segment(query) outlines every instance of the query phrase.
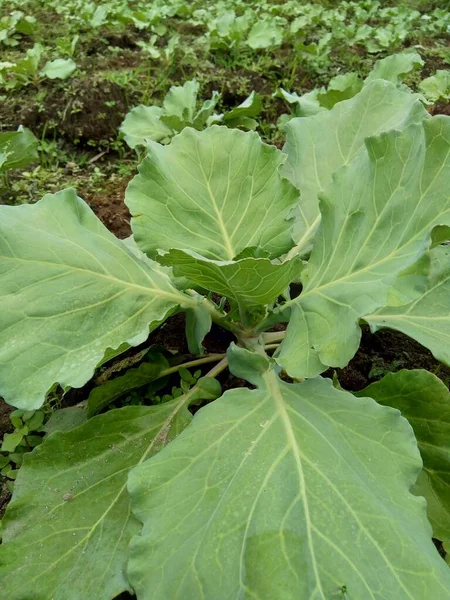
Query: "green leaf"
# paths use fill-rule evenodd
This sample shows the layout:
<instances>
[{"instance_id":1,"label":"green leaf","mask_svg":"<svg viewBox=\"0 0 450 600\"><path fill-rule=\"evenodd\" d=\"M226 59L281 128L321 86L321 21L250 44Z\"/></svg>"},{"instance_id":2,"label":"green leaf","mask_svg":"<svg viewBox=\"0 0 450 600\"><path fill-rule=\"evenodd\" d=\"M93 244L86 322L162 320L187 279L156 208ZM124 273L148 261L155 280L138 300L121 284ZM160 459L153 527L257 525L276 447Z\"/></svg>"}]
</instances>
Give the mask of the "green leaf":
<instances>
[{"instance_id":1,"label":"green leaf","mask_svg":"<svg viewBox=\"0 0 450 600\"><path fill-rule=\"evenodd\" d=\"M387 306L374 313L365 315L364 319L370 326L372 331L387 327L400 331L413 338L429 349L437 359L450 366L450 312L448 306L448 300L450 293L450 246L437 246L430 252L431 260L431 266L427 288L410 303L400 306Z\"/></svg>"},{"instance_id":2,"label":"green leaf","mask_svg":"<svg viewBox=\"0 0 450 600\"><path fill-rule=\"evenodd\" d=\"M129 391L143 386L160 378L162 371L168 367L168 361L161 355L156 355L151 362L142 363L139 367L132 369L128 369L124 375L117 377L108 381L102 385L94 388L89 395L87 406L87 413L89 418L94 415Z\"/></svg>"},{"instance_id":3,"label":"green leaf","mask_svg":"<svg viewBox=\"0 0 450 600\"><path fill-rule=\"evenodd\" d=\"M211 329L212 323L211 314L203 304L199 304L198 306L188 310L185 312L186 324L185 329L189 352L195 355L202 355L205 349L202 344L205 337Z\"/></svg>"},{"instance_id":4,"label":"green leaf","mask_svg":"<svg viewBox=\"0 0 450 600\"><path fill-rule=\"evenodd\" d=\"M190 422L191 417L187 409L188 399L183 397L166 404L149 407L127 407L109 412L89 420L86 424L69 432L52 434L45 442L25 458L14 488L14 499L8 508L4 518L3 543L0 547L0 576L3 596L9 600L22 600L27 597L36 600L78 600L90 598L109 600L125 590L132 591L125 574L130 538L141 529L136 519L131 515L126 485L128 470L155 454Z\"/></svg>"},{"instance_id":5,"label":"green leaf","mask_svg":"<svg viewBox=\"0 0 450 600\"><path fill-rule=\"evenodd\" d=\"M248 597L270 600L335 598L343 588L354 598L436 599L446 600L450 583L450 571L434 549L424 501L408 492L422 466L411 428L397 411L378 405L371 398L360 399L334 388L331 381L319 379L293 385L281 381L271 370L260 375L258 391L242 388L226 392L222 398L198 411L190 427L156 456L130 471L129 483L133 512L143 524L143 530L131 540L128 576L139 600L151 600L213 598L217 600Z\"/></svg>"},{"instance_id":6,"label":"green leaf","mask_svg":"<svg viewBox=\"0 0 450 600\"><path fill-rule=\"evenodd\" d=\"M21 17L25 17L19 20L15 26L16 31L25 35L32 35L34 31L36 22L36 18L31 16L24 16L22 12Z\"/></svg>"},{"instance_id":7,"label":"green leaf","mask_svg":"<svg viewBox=\"0 0 450 600\"><path fill-rule=\"evenodd\" d=\"M106 21L108 14L111 9L108 4L104 4L97 7L93 15L89 22L92 28L97 28L104 24Z\"/></svg>"},{"instance_id":8,"label":"green leaf","mask_svg":"<svg viewBox=\"0 0 450 600\"><path fill-rule=\"evenodd\" d=\"M0 469L2 469L9 464L10 458L9 456L5 455L0 455Z\"/></svg>"},{"instance_id":9,"label":"green leaf","mask_svg":"<svg viewBox=\"0 0 450 600\"><path fill-rule=\"evenodd\" d=\"M15 429L20 429L23 425L22 416L23 418L24 412L25 411L16 410L12 412L11 412L9 416L11 422Z\"/></svg>"},{"instance_id":10,"label":"green leaf","mask_svg":"<svg viewBox=\"0 0 450 600\"><path fill-rule=\"evenodd\" d=\"M17 132L0 133L0 173L10 169L21 168L26 166L31 162L38 159L37 146L38 148L38 140L29 129L24 128L20 126Z\"/></svg>"},{"instance_id":11,"label":"green leaf","mask_svg":"<svg viewBox=\"0 0 450 600\"><path fill-rule=\"evenodd\" d=\"M45 415L43 411L36 411L34 414L26 423L30 432L33 431L39 431L43 424Z\"/></svg>"},{"instance_id":12,"label":"green leaf","mask_svg":"<svg viewBox=\"0 0 450 600\"><path fill-rule=\"evenodd\" d=\"M48 420L43 427L43 431L48 434L56 432L67 432L85 423L87 419L87 414L84 406L71 406L63 409L59 409L53 412Z\"/></svg>"},{"instance_id":13,"label":"green leaf","mask_svg":"<svg viewBox=\"0 0 450 600\"><path fill-rule=\"evenodd\" d=\"M401 53L392 55L376 62L375 66L369 74L365 81L365 84L377 79L382 79L391 82L396 85L399 85L405 75L422 66L425 63L417 52L409 52L407 53Z\"/></svg>"},{"instance_id":14,"label":"green leaf","mask_svg":"<svg viewBox=\"0 0 450 600\"><path fill-rule=\"evenodd\" d=\"M436 226L432 232L432 245L433 247L450 241L450 226Z\"/></svg>"},{"instance_id":15,"label":"green leaf","mask_svg":"<svg viewBox=\"0 0 450 600\"><path fill-rule=\"evenodd\" d=\"M27 50L24 58L19 61L12 67L10 69L11 72L27 76L36 74L44 51L44 47L39 43L35 43L33 47Z\"/></svg>"},{"instance_id":16,"label":"green leaf","mask_svg":"<svg viewBox=\"0 0 450 600\"><path fill-rule=\"evenodd\" d=\"M431 240L431 231L436 224L450 224L450 198L447 192L450 181L450 118L438 116L409 126L404 131L394 131L366 140L367 152L361 153L353 163L337 172L332 183L322 197L322 221L310 261L302 273L303 289L299 297L286 304L291 310L291 319L277 361L294 377L312 377L325 370L326 366L345 366L357 350L361 334L358 320L387 304L389 289L394 283L397 275L415 263L424 253Z\"/></svg>"},{"instance_id":17,"label":"green leaf","mask_svg":"<svg viewBox=\"0 0 450 600\"><path fill-rule=\"evenodd\" d=\"M420 83L419 88L428 100L435 102L441 99L446 100L450 98L450 70L438 70L435 75L432 76L425 79Z\"/></svg>"},{"instance_id":18,"label":"green leaf","mask_svg":"<svg viewBox=\"0 0 450 600\"><path fill-rule=\"evenodd\" d=\"M68 78L73 74L77 67L76 63L72 59L57 59L52 61L48 61L45 65L41 71L41 75L42 75L50 79L59 79L63 80Z\"/></svg>"},{"instance_id":19,"label":"green leaf","mask_svg":"<svg viewBox=\"0 0 450 600\"><path fill-rule=\"evenodd\" d=\"M347 74L339 75L331 79L326 92L318 91L317 98L321 106L327 109L331 109L335 104L342 101L353 97L361 90L363 83L356 73L349 73Z\"/></svg>"},{"instance_id":20,"label":"green leaf","mask_svg":"<svg viewBox=\"0 0 450 600\"><path fill-rule=\"evenodd\" d=\"M0 451L5 452L9 452L9 453L13 452L23 439L23 433L19 432L15 432L10 434L5 432L2 444L0 448Z\"/></svg>"},{"instance_id":21,"label":"green leaf","mask_svg":"<svg viewBox=\"0 0 450 600\"><path fill-rule=\"evenodd\" d=\"M197 97L199 89L199 83L193 79L192 81L188 81L182 86L172 86L163 101L163 105L166 115L178 117L182 121L188 123L192 123L194 119Z\"/></svg>"},{"instance_id":22,"label":"green leaf","mask_svg":"<svg viewBox=\"0 0 450 600\"><path fill-rule=\"evenodd\" d=\"M47 195L38 204L16 207L0 206L0 301L2 308L2 328L0 332L0 394L10 403L21 408L32 409L41 407L48 389L57 382L63 387L80 387L88 381L109 347L115 348L124 342L134 345L144 342L150 331L162 322L182 302L188 306L196 303L174 288L167 276L155 262L139 260L103 226L87 205L70 189L54 195Z\"/></svg>"},{"instance_id":23,"label":"green leaf","mask_svg":"<svg viewBox=\"0 0 450 600\"><path fill-rule=\"evenodd\" d=\"M290 234L291 223L285 219L298 198L296 189L281 177L279 169L285 158L284 154L272 146L263 144L258 135L215 125L201 132L188 128L174 138L170 146L150 145L148 155L139 166L139 173L127 187L126 202L133 216L132 225L134 236L140 248L150 257L155 257L158 249L169 250L174 248L191 250L211 259L230 260L247 247L258 246L277 257L291 247Z\"/></svg>"},{"instance_id":24,"label":"green leaf","mask_svg":"<svg viewBox=\"0 0 450 600\"><path fill-rule=\"evenodd\" d=\"M428 253L426 253L410 266L399 274L393 284L388 291L387 305L392 306L397 306L404 305L415 299L426 291L429 285L430 257Z\"/></svg>"},{"instance_id":25,"label":"green leaf","mask_svg":"<svg viewBox=\"0 0 450 600\"><path fill-rule=\"evenodd\" d=\"M185 121L179 117L175 115L165 115L163 114L160 118L162 122L170 129L173 131L173 134L180 132L191 123Z\"/></svg>"},{"instance_id":26,"label":"green leaf","mask_svg":"<svg viewBox=\"0 0 450 600\"><path fill-rule=\"evenodd\" d=\"M99 367L120 355L129 350L131 346L126 343L122 343L119 347L114 349L108 348L105 353L102 359L97 366ZM133 250L129 249L133 252ZM146 255L141 255L144 256Z\"/></svg>"},{"instance_id":27,"label":"green leaf","mask_svg":"<svg viewBox=\"0 0 450 600\"><path fill-rule=\"evenodd\" d=\"M291 282L299 276L303 267L303 262L297 257L283 263L273 263L268 259L245 258L237 261L215 261L206 259L195 253L189 253L178 250L173 250L157 259L164 265L172 266L175 276L183 276L195 284L203 288L223 295L245 308L249 308L272 303L286 290Z\"/></svg>"},{"instance_id":28,"label":"green leaf","mask_svg":"<svg viewBox=\"0 0 450 600\"><path fill-rule=\"evenodd\" d=\"M259 352L251 352L244 348L237 346L233 341L227 351L227 358L231 372L236 376L247 381L256 386L260 386L264 376L271 366L271 362L268 356L263 353L261 347L259 347Z\"/></svg>"},{"instance_id":29,"label":"green leaf","mask_svg":"<svg viewBox=\"0 0 450 600\"><path fill-rule=\"evenodd\" d=\"M145 147L150 139L157 142L170 138L172 134L172 130L161 121L163 111L160 107L139 105L131 110L126 116L120 127L120 131L124 134L126 143L133 149L140 145Z\"/></svg>"},{"instance_id":30,"label":"green leaf","mask_svg":"<svg viewBox=\"0 0 450 600\"><path fill-rule=\"evenodd\" d=\"M227 119L224 123L227 127L234 128L238 128L251 131L255 130L259 124L257 120L249 117L242 116L232 119Z\"/></svg>"},{"instance_id":31,"label":"green leaf","mask_svg":"<svg viewBox=\"0 0 450 600\"><path fill-rule=\"evenodd\" d=\"M283 31L281 27L273 22L268 20L260 20L254 24L247 39L248 46L253 49L264 49L281 45L283 37Z\"/></svg>"},{"instance_id":32,"label":"green leaf","mask_svg":"<svg viewBox=\"0 0 450 600\"><path fill-rule=\"evenodd\" d=\"M392 84L382 80L378 80L365 86L360 93L349 100L337 103L330 111L325 111L310 117L291 120L286 127L287 135L287 142L284 149L288 156L283 173L300 190L301 198L295 214L297 222L294 232L297 251L308 248L320 222L319 201L318 197L331 182L333 173L340 167L350 164L360 153L366 153L364 141L369 136L393 129L403 129L408 123L421 121L427 114L421 103L410 94L399 90Z\"/></svg>"},{"instance_id":33,"label":"green leaf","mask_svg":"<svg viewBox=\"0 0 450 600\"><path fill-rule=\"evenodd\" d=\"M300 96L295 92L291 93L288 92L281 87L274 95L281 98L295 107L295 117L307 117L315 115L326 110L326 109L319 104L318 96L323 90L323 88L314 90Z\"/></svg>"},{"instance_id":34,"label":"green leaf","mask_svg":"<svg viewBox=\"0 0 450 600\"><path fill-rule=\"evenodd\" d=\"M260 95L253 90L249 97L244 100L241 104L234 108L224 114L223 121L225 125L230 121L244 117L254 117L259 115L262 109L262 100Z\"/></svg>"},{"instance_id":35,"label":"green leaf","mask_svg":"<svg viewBox=\"0 0 450 600\"><path fill-rule=\"evenodd\" d=\"M403 370L396 373L387 374L383 379L370 385L355 395L372 397L380 404L398 409L409 422L413 428L423 462L423 469L412 491L419 496L424 496L427 501L427 509L428 517L433 528L433 536L446 544L450 543L450 396L447 386L434 375L424 370Z\"/></svg>"},{"instance_id":36,"label":"green leaf","mask_svg":"<svg viewBox=\"0 0 450 600\"><path fill-rule=\"evenodd\" d=\"M200 109L195 116L192 123L194 127L198 129L203 127L207 122L208 118L213 114L214 109L221 98L221 94L217 91L213 91L211 98L203 103Z\"/></svg>"}]
</instances>

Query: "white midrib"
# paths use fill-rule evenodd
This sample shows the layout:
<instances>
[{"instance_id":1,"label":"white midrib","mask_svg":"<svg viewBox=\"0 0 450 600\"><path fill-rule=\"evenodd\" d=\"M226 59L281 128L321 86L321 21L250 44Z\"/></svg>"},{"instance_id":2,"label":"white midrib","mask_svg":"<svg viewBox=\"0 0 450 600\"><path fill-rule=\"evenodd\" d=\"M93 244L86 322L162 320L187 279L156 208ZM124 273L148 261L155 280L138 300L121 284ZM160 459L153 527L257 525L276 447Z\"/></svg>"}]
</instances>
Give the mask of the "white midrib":
<instances>
[{"instance_id":1,"label":"white midrib","mask_svg":"<svg viewBox=\"0 0 450 600\"><path fill-rule=\"evenodd\" d=\"M161 288L150 287L117 278L109 274L104 274L88 269L66 265L49 261L43 261L32 259L25 259L13 256L0 256L1 259L31 263L50 265L54 267L68 268L67 273L74 272L80 272L122 285L126 288L135 289L145 293L172 300L178 303L188 305L195 306L199 303L174 288L174 292L169 292L165 291Z\"/></svg>"},{"instance_id":2,"label":"white midrib","mask_svg":"<svg viewBox=\"0 0 450 600\"><path fill-rule=\"evenodd\" d=\"M312 534L312 526L306 487L306 482L298 446L293 427L285 406L285 402L280 389L280 380L273 370L268 370L263 377L269 393L275 400L277 410L281 418L286 435L288 445L292 452L296 464L300 487L303 493L303 504L305 517L305 521L307 542L316 584L315 590L320 594L320 598L327 600L322 585L314 548L314 544Z\"/></svg>"},{"instance_id":3,"label":"white midrib","mask_svg":"<svg viewBox=\"0 0 450 600\"><path fill-rule=\"evenodd\" d=\"M321 219L321 215L320 213L308 227L299 241L287 254L283 262L285 262L293 258L299 254L309 243L312 239L320 223Z\"/></svg>"},{"instance_id":4,"label":"white midrib","mask_svg":"<svg viewBox=\"0 0 450 600\"><path fill-rule=\"evenodd\" d=\"M209 180L206 175L200 159L198 164L199 164L202 174L205 181L205 186L208 192L211 202L213 208L215 212L217 217L217 221L225 246L229 261L232 260L235 256L237 254L233 248L231 241L223 220L221 211L218 206L215 197L211 188Z\"/></svg>"}]
</instances>

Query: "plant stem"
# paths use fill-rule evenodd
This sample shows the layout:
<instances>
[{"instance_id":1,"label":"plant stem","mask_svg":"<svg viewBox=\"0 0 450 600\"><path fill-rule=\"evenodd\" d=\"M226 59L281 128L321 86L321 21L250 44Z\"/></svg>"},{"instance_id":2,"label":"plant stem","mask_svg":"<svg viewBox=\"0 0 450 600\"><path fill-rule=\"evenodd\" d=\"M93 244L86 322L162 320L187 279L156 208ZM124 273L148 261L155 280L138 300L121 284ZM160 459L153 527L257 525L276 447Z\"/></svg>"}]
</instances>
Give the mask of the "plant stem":
<instances>
[{"instance_id":1,"label":"plant stem","mask_svg":"<svg viewBox=\"0 0 450 600\"><path fill-rule=\"evenodd\" d=\"M262 337L265 344L270 344L274 342L281 342L284 338L286 333L285 329L284 331L274 332L267 332L262 334Z\"/></svg>"},{"instance_id":2,"label":"plant stem","mask_svg":"<svg viewBox=\"0 0 450 600\"><path fill-rule=\"evenodd\" d=\"M161 371L160 376L161 377L167 376L180 370L180 368L188 368L198 366L209 363L219 361L223 361L226 357L226 353L220 354L211 354L202 358L197 359L168 368Z\"/></svg>"},{"instance_id":3,"label":"plant stem","mask_svg":"<svg viewBox=\"0 0 450 600\"><path fill-rule=\"evenodd\" d=\"M189 368L206 364L217 361L221 361L217 365L210 370L205 376L208 377L214 377L225 369L228 365L228 361L226 353L218 354L212 354L165 369L160 374L160 378L177 372L182 368ZM264 350L271 350L276 349L279 345L279 343L272 343L264 346Z\"/></svg>"},{"instance_id":4,"label":"plant stem","mask_svg":"<svg viewBox=\"0 0 450 600\"><path fill-rule=\"evenodd\" d=\"M212 321L235 335L241 334L242 329L227 320L225 315L221 313L211 301L206 298L203 298L200 303L205 306L210 314ZM194 296L198 296L197 292L193 290L186 290L190 295Z\"/></svg>"},{"instance_id":5,"label":"plant stem","mask_svg":"<svg viewBox=\"0 0 450 600\"><path fill-rule=\"evenodd\" d=\"M226 356L220 361L220 362L207 373L204 377L208 377L213 378L217 377L221 372L227 368L228 364L228 360Z\"/></svg>"},{"instance_id":6,"label":"plant stem","mask_svg":"<svg viewBox=\"0 0 450 600\"><path fill-rule=\"evenodd\" d=\"M278 348L280 344L278 343L272 343L274 344L269 344L264 346L264 349L265 351L274 349Z\"/></svg>"}]
</instances>

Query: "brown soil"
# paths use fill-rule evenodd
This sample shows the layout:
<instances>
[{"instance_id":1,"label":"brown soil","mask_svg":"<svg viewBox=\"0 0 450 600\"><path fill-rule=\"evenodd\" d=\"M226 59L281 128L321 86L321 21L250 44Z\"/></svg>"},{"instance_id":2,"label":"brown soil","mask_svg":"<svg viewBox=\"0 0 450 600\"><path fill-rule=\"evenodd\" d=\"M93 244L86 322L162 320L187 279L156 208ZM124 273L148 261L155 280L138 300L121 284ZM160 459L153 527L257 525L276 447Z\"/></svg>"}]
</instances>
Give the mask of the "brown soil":
<instances>
[{"instance_id":1,"label":"brown soil","mask_svg":"<svg viewBox=\"0 0 450 600\"><path fill-rule=\"evenodd\" d=\"M53 82L42 84L43 99L36 101L36 97L31 89L26 88L15 93L14 97L3 103L0 110L0 121L5 130L16 128L19 123L29 128L40 138L46 130L47 136L54 130L59 139L64 139L72 143L77 142L82 146L89 141L90 143L116 139L119 126L128 110L128 101L125 91L119 85L98 77L90 79L73 78L62 85L57 85Z\"/></svg>"},{"instance_id":2,"label":"brown soil","mask_svg":"<svg viewBox=\"0 0 450 600\"><path fill-rule=\"evenodd\" d=\"M6 482L1 477L0 479L0 518L1 520L3 516L9 502L11 498L11 494L6 486Z\"/></svg>"},{"instance_id":3,"label":"brown soil","mask_svg":"<svg viewBox=\"0 0 450 600\"><path fill-rule=\"evenodd\" d=\"M3 438L3 434L11 432L13 428L9 418L10 413L14 410L12 407L5 403L1 397L0 399L0 442Z\"/></svg>"},{"instance_id":4,"label":"brown soil","mask_svg":"<svg viewBox=\"0 0 450 600\"><path fill-rule=\"evenodd\" d=\"M9 414L15 409L6 404L2 398L0 398L0 446L3 439L4 433L10 433L13 429L12 425L9 418ZM0 520L3 515L7 505L10 499L11 495L6 486L4 481L0 476Z\"/></svg>"},{"instance_id":5,"label":"brown soil","mask_svg":"<svg viewBox=\"0 0 450 600\"><path fill-rule=\"evenodd\" d=\"M131 216L124 201L124 196L126 185L122 183L119 187L113 182L98 194L86 194L83 196L95 213L109 230L115 234L118 238L123 239L131 235L131 231L130 222Z\"/></svg>"},{"instance_id":6,"label":"brown soil","mask_svg":"<svg viewBox=\"0 0 450 600\"><path fill-rule=\"evenodd\" d=\"M446 115L450 115L450 103L442 102L438 102L432 107L431 114L435 115L439 114Z\"/></svg>"},{"instance_id":7,"label":"brown soil","mask_svg":"<svg viewBox=\"0 0 450 600\"><path fill-rule=\"evenodd\" d=\"M392 372L402 369L423 369L433 372L447 384L450 378L450 368L444 366L436 360L428 350L404 334L387 329L371 334L368 327L363 327L363 333L360 347L356 355L345 368L336 370L339 381L344 388L350 391L359 391L371 383L381 378L388 372ZM330 369L325 375L331 377L334 370Z\"/></svg>"}]
</instances>

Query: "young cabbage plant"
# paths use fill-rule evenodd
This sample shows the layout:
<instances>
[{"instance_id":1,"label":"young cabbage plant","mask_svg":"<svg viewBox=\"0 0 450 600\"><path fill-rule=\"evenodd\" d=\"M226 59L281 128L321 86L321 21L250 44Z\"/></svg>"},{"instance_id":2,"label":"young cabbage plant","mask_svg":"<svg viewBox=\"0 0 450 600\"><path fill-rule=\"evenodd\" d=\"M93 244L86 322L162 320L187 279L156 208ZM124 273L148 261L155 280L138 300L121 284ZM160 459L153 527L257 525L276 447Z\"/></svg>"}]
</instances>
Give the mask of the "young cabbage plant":
<instances>
[{"instance_id":1,"label":"young cabbage plant","mask_svg":"<svg viewBox=\"0 0 450 600\"><path fill-rule=\"evenodd\" d=\"M227 126L252 130L257 128L258 124L254 117L258 116L262 108L261 96L254 92L238 106L224 113L220 114L213 112L221 98L221 93L214 91L210 99L203 102L199 109L197 105L197 97L199 89L199 83L194 80L184 82L184 86L172 86L164 99L162 107L140 105L132 109L126 116L119 130L124 134L126 143L132 148L146 147L151 142L169 143L172 137L188 126L200 130L209 125L222 123Z\"/></svg>"},{"instance_id":2,"label":"young cabbage plant","mask_svg":"<svg viewBox=\"0 0 450 600\"><path fill-rule=\"evenodd\" d=\"M450 587L450 571L431 540L433 535L447 545L450 540L449 391L433 374L423 371L392 373L355 396L321 375L330 367L344 367L358 350L362 322L376 330L387 326L415 338L445 364L450 365L450 256L445 241L450 223L450 118L443 116L430 117L416 96L386 80L373 80L355 96L313 116L294 119L288 125L285 153L263 143L256 133L214 126L200 132L187 127L167 145L152 143L125 195L132 217L133 239L125 242L114 238L72 189L46 196L34 206L0 207L0 394L20 410L38 410L52 386L81 387L92 378L97 366L121 350L140 343L175 312L185 312L189 347L200 355L176 366L160 355L90 393L87 414L74 426L54 427L42 444L25 456L3 524L0 569L3 596L8 599L108 600L128 589L140 600L260 598L265 600L349 598L447 600ZM203 377L177 397L153 406L128 406L98 414L116 394L190 366L203 369ZM235 339L223 355L202 354L202 340L213 322L232 333ZM221 393L216 377L226 368L249 384ZM292 282L302 282L299 295L290 292Z\"/></svg>"},{"instance_id":3,"label":"young cabbage plant","mask_svg":"<svg viewBox=\"0 0 450 600\"><path fill-rule=\"evenodd\" d=\"M29 85L31 83L37 84L45 78L50 79L58 79L65 80L73 74L77 67L76 63L71 58L67 59L59 58L51 61L47 61L41 69L40 68L43 56L47 50L40 43L36 43L33 47L27 50L24 57L15 62L0 62L0 87L6 90L10 90Z\"/></svg>"},{"instance_id":4,"label":"young cabbage plant","mask_svg":"<svg viewBox=\"0 0 450 600\"><path fill-rule=\"evenodd\" d=\"M38 140L29 129L19 126L18 130L14 132L6 132L0 133L0 174L6 186L8 186L8 172L14 169L25 167L38 158Z\"/></svg>"},{"instance_id":5,"label":"young cabbage plant","mask_svg":"<svg viewBox=\"0 0 450 600\"><path fill-rule=\"evenodd\" d=\"M420 68L424 63L418 52L405 52L391 55L376 62L372 70L364 81L357 72L351 72L337 75L330 80L327 87L317 88L300 96L295 92L289 92L280 87L273 96L283 99L289 106L292 113L280 115L277 124L280 130L284 131L287 124L292 118L311 116L325 110L329 110L336 104L353 97L366 85L377 79L382 79L394 83L401 89L409 90L403 82L403 78L416 69Z\"/></svg>"}]
</instances>

